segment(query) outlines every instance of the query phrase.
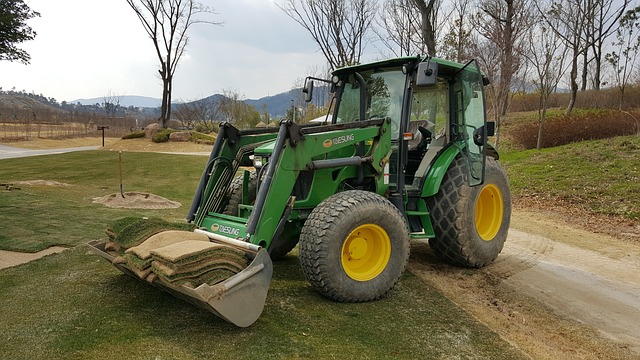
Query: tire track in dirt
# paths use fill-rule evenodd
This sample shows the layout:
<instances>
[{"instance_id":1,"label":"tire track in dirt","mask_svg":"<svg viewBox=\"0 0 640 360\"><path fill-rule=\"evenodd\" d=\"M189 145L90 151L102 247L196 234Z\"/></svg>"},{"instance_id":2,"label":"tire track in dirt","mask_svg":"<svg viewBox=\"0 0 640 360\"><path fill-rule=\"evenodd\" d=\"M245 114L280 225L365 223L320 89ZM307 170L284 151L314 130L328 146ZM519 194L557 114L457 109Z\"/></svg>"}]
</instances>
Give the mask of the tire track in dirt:
<instances>
[{"instance_id":1,"label":"tire track in dirt","mask_svg":"<svg viewBox=\"0 0 640 360\"><path fill-rule=\"evenodd\" d=\"M592 359L640 359L640 244L621 240L579 229L558 219L528 211L514 211L511 229L503 250L494 263L482 269L462 269L449 266L437 260L425 242L413 242L410 270L531 357L537 359L577 358Z\"/></svg>"},{"instance_id":2,"label":"tire track in dirt","mask_svg":"<svg viewBox=\"0 0 640 360\"><path fill-rule=\"evenodd\" d=\"M625 258L615 259L601 253L562 243L513 229L510 233L501 261L485 270L501 278L516 291L523 292L549 306L558 312L566 315L580 322L593 326L606 337L625 343L640 354L640 264L631 260L632 254ZM592 240L585 236L584 241Z\"/></svg>"},{"instance_id":3,"label":"tire track in dirt","mask_svg":"<svg viewBox=\"0 0 640 360\"><path fill-rule=\"evenodd\" d=\"M511 229L509 233L508 243L505 247L500 255L490 267L488 271L502 279L507 279L510 277L537 265L539 261L553 251L554 243L547 238L526 233Z\"/></svg>"}]
</instances>

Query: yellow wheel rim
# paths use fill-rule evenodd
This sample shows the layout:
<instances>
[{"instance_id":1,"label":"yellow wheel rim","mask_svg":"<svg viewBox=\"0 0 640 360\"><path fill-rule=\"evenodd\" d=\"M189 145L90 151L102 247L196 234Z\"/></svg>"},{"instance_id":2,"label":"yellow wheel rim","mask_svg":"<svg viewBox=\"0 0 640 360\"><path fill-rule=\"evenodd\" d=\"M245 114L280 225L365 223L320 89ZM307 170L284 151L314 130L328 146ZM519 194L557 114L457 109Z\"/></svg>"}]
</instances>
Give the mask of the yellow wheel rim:
<instances>
[{"instance_id":1,"label":"yellow wheel rim","mask_svg":"<svg viewBox=\"0 0 640 360\"><path fill-rule=\"evenodd\" d=\"M367 281L372 279L379 275L386 267L390 259L391 251L391 241L386 231L380 226L373 224L364 224L356 228L349 234L344 243L342 249L341 257L343 269L349 277L357 281Z\"/></svg>"},{"instance_id":2,"label":"yellow wheel rim","mask_svg":"<svg viewBox=\"0 0 640 360\"><path fill-rule=\"evenodd\" d=\"M504 208L502 195L498 187L493 184L488 184L483 187L476 202L475 213L475 222L477 231L480 237L486 241L491 241L497 235L502 223Z\"/></svg>"}]
</instances>

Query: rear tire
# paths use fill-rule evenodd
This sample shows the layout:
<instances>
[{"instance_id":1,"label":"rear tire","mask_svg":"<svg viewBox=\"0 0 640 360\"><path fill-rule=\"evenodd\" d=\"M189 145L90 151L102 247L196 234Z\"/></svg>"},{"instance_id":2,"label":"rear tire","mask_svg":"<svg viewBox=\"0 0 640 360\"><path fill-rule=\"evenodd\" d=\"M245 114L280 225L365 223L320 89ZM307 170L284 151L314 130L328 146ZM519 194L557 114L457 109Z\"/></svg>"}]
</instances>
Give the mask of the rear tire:
<instances>
[{"instance_id":1,"label":"rear tire","mask_svg":"<svg viewBox=\"0 0 640 360\"><path fill-rule=\"evenodd\" d=\"M273 240L268 251L272 260L277 260L287 255L298 243L298 234L294 231L295 227L285 223L285 228L279 238ZM234 178L229 189L228 196L228 202L224 209L223 214L227 215L238 216L238 209L243 199L243 175L239 175ZM249 203L253 204L255 202L257 189L257 175L255 171L251 171L249 176L248 197Z\"/></svg>"},{"instance_id":2,"label":"rear tire","mask_svg":"<svg viewBox=\"0 0 640 360\"><path fill-rule=\"evenodd\" d=\"M303 273L315 289L328 298L342 302L359 302L377 299L386 294L397 282L405 270L409 256L410 247L409 228L403 216L397 208L386 199L374 193L360 190L353 190L338 193L326 199L315 208L307 219L300 236L300 260Z\"/></svg>"},{"instance_id":3,"label":"rear tire","mask_svg":"<svg viewBox=\"0 0 640 360\"><path fill-rule=\"evenodd\" d=\"M467 166L462 156L458 156L446 172L439 191L436 195L427 199L427 204L430 212L436 238L430 239L429 244L436 255L444 261L453 265L465 267L482 267L494 261L501 251L506 240L509 227L511 211L511 199L508 181L504 171L495 159L487 156L485 170L485 180L482 185L471 187L468 181Z\"/></svg>"}]
</instances>

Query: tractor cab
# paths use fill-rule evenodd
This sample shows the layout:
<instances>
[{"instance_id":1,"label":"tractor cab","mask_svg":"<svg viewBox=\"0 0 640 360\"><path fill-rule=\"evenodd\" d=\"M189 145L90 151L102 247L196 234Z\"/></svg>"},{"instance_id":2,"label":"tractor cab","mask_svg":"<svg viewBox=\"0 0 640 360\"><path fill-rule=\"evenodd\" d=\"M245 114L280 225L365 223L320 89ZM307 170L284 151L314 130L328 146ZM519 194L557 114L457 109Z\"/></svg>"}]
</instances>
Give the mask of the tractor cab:
<instances>
[{"instance_id":1,"label":"tractor cab","mask_svg":"<svg viewBox=\"0 0 640 360\"><path fill-rule=\"evenodd\" d=\"M485 147L487 136L493 134L487 131L483 89L485 79L474 60L463 65L436 58L424 57L405 57L362 65L346 67L335 71L331 80L322 80L331 84L333 91L330 110L332 123L337 124L376 119L390 119L392 151L388 169L390 198L399 208L404 207L402 199L412 195L422 197L434 195L440 183L426 184L433 172L445 172L458 152L462 152L467 163L468 175L472 186L479 185L483 183ZM321 80L316 78L307 78L304 91L308 100L312 99L313 80ZM455 147L456 151L450 150L448 156L440 157L449 147Z\"/></svg>"}]
</instances>

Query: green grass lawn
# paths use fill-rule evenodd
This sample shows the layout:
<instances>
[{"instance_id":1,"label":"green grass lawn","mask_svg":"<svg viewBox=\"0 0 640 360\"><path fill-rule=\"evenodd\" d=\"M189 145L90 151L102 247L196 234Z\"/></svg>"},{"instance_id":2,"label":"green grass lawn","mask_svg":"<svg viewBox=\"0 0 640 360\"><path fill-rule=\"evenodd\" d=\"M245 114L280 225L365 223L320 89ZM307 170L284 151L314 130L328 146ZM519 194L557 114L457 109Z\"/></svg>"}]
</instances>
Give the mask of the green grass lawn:
<instances>
[{"instance_id":1,"label":"green grass lawn","mask_svg":"<svg viewBox=\"0 0 640 360\"><path fill-rule=\"evenodd\" d=\"M343 304L324 299L309 286L301 273L296 256L291 255L276 263L274 275L264 312L255 324L246 329L238 328L212 315L141 282L122 274L110 264L92 253L83 245L59 254L47 257L34 262L0 271L0 354L7 359L200 359L204 358L221 359L439 359L446 358L469 359L513 359L524 358L516 349L410 273L406 274L389 296L378 301L359 304Z\"/></svg>"},{"instance_id":2,"label":"green grass lawn","mask_svg":"<svg viewBox=\"0 0 640 360\"><path fill-rule=\"evenodd\" d=\"M149 153L123 153L123 191L149 192L181 203L181 207L176 209L152 210L115 209L92 203L93 198L119 192L119 177L118 154L114 152L90 151L15 159L0 160L0 184L32 180L53 180L71 186L43 186L15 185L15 189L10 191L0 188L0 221L2 228L0 235L0 249L35 252L53 245L73 246L95 239L104 237L107 225L116 219L127 216L153 216L172 221L184 221L203 168L207 161L206 157L185 156Z\"/></svg>"},{"instance_id":3,"label":"green grass lawn","mask_svg":"<svg viewBox=\"0 0 640 360\"><path fill-rule=\"evenodd\" d=\"M596 214L621 216L636 221L640 218L640 136L626 136L601 140L587 141L545 149L501 153L501 161L507 169L512 193L518 197L536 197L552 203L556 200L561 200L565 204L582 208Z\"/></svg>"},{"instance_id":4,"label":"green grass lawn","mask_svg":"<svg viewBox=\"0 0 640 360\"><path fill-rule=\"evenodd\" d=\"M230 359L329 359L440 359L444 358L479 359L491 358L510 359L524 358L520 352L411 273L407 273L388 296L378 301L359 304L342 304L327 300L315 292L303 277L295 253L275 264L274 275L264 312L255 324L246 329L241 329L146 284L127 277L106 261L90 252L86 242L105 237L104 231L108 223L125 216L154 216L182 222L207 158L147 153L124 153L124 191L150 192L183 203L182 208L163 210L135 210L113 209L91 203L92 198L118 192L118 167L117 152L93 151L0 161L0 183L41 179L62 182L71 185L58 187L17 185L19 190L0 189L0 249L36 251L54 244L75 246L73 249L16 267L0 270L0 354L6 359L150 359L196 359L207 358Z\"/></svg>"}]
</instances>

